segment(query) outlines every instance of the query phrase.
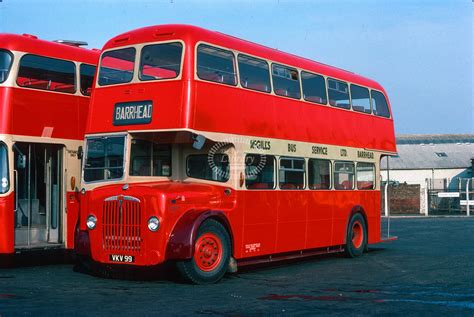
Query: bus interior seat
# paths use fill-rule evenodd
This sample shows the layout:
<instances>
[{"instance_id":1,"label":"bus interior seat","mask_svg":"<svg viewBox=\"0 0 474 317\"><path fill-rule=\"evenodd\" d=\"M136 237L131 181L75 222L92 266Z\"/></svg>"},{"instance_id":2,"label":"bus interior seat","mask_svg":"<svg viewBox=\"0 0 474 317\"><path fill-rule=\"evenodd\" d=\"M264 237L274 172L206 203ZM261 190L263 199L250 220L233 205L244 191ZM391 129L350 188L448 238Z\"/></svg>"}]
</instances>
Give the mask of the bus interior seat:
<instances>
[{"instance_id":1,"label":"bus interior seat","mask_svg":"<svg viewBox=\"0 0 474 317\"><path fill-rule=\"evenodd\" d=\"M58 92L71 93L75 93L75 85L71 84L59 84L54 87L54 91Z\"/></svg>"},{"instance_id":2,"label":"bus interior seat","mask_svg":"<svg viewBox=\"0 0 474 317\"><path fill-rule=\"evenodd\" d=\"M208 71L202 71L198 74L201 79L210 81L222 83L223 81L223 76L218 74L219 73Z\"/></svg>"},{"instance_id":3,"label":"bus interior seat","mask_svg":"<svg viewBox=\"0 0 474 317\"><path fill-rule=\"evenodd\" d=\"M30 88L34 88L38 89L49 90L51 85L51 81L41 80L29 80L24 82L19 86Z\"/></svg>"},{"instance_id":4,"label":"bus interior seat","mask_svg":"<svg viewBox=\"0 0 474 317\"><path fill-rule=\"evenodd\" d=\"M283 89L275 89L275 94L284 96L288 96L288 94L287 90Z\"/></svg>"},{"instance_id":5,"label":"bus interior seat","mask_svg":"<svg viewBox=\"0 0 474 317\"><path fill-rule=\"evenodd\" d=\"M345 181L343 181L341 185L342 188L339 189L346 189L344 190L352 189L352 182L347 180Z\"/></svg>"},{"instance_id":6,"label":"bus interior seat","mask_svg":"<svg viewBox=\"0 0 474 317\"><path fill-rule=\"evenodd\" d=\"M282 189L298 189L297 185L292 183L283 183L285 184L281 184L280 187Z\"/></svg>"},{"instance_id":7,"label":"bus interior seat","mask_svg":"<svg viewBox=\"0 0 474 317\"><path fill-rule=\"evenodd\" d=\"M262 83L249 83L251 84L246 84L246 86L244 87L251 89L261 91L269 92L268 86Z\"/></svg>"},{"instance_id":8,"label":"bus interior seat","mask_svg":"<svg viewBox=\"0 0 474 317\"><path fill-rule=\"evenodd\" d=\"M307 101L319 103L323 103L323 99L321 97L317 96L304 96L304 99Z\"/></svg>"},{"instance_id":9,"label":"bus interior seat","mask_svg":"<svg viewBox=\"0 0 474 317\"><path fill-rule=\"evenodd\" d=\"M271 184L265 183L252 183L247 186L248 189L272 189Z\"/></svg>"},{"instance_id":10,"label":"bus interior seat","mask_svg":"<svg viewBox=\"0 0 474 317\"><path fill-rule=\"evenodd\" d=\"M328 189L330 188L329 183L316 183L318 184L314 184L309 188L314 189Z\"/></svg>"},{"instance_id":11,"label":"bus interior seat","mask_svg":"<svg viewBox=\"0 0 474 317\"><path fill-rule=\"evenodd\" d=\"M373 182L367 181L358 181L357 184L358 189L373 189Z\"/></svg>"}]
</instances>

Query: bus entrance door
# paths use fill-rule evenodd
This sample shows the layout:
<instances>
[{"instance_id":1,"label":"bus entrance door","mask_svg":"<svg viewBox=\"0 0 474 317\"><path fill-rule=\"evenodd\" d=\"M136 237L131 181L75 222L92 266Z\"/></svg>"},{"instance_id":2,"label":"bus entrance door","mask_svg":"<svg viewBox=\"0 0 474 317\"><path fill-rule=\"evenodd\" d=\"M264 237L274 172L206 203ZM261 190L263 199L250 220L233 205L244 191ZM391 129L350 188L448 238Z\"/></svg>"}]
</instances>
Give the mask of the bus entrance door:
<instances>
[{"instance_id":1,"label":"bus entrance door","mask_svg":"<svg viewBox=\"0 0 474 317\"><path fill-rule=\"evenodd\" d=\"M24 248L45 247L61 243L61 233L62 187L63 170L62 165L62 146L49 144L29 143L17 142L14 146L15 192L15 248Z\"/></svg>"}]
</instances>

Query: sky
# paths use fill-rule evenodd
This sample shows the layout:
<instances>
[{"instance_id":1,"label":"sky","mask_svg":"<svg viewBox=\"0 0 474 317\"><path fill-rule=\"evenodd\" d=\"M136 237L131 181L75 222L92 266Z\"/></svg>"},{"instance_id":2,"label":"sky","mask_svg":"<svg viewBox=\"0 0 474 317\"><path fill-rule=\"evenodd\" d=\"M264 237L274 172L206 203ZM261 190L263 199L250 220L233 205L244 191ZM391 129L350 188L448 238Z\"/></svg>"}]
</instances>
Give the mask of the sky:
<instances>
[{"instance_id":1,"label":"sky","mask_svg":"<svg viewBox=\"0 0 474 317\"><path fill-rule=\"evenodd\" d=\"M0 33L30 33L47 40L66 39L88 41L90 48L101 48L108 39L121 33L144 26L173 23L191 24L218 31L327 64L349 70L377 81L386 89L392 106L397 134L460 133L474 133L474 111L473 66L474 2L470 0L410 0L315 0L309 1L287 0L220 1L148 0L127 1L111 0L0 0Z\"/></svg>"}]
</instances>

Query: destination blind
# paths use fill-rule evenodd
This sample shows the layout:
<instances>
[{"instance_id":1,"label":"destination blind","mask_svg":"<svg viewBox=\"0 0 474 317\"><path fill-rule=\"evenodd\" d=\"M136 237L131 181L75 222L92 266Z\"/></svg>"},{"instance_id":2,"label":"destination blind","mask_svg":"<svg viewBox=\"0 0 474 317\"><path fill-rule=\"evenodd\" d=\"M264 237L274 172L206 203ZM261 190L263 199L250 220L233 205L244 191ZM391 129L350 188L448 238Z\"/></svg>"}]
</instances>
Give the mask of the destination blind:
<instances>
[{"instance_id":1,"label":"destination blind","mask_svg":"<svg viewBox=\"0 0 474 317\"><path fill-rule=\"evenodd\" d=\"M143 101L129 102L119 103L115 104L114 110L113 125L117 126L120 125L146 124L149 124L152 120L153 104L151 100Z\"/></svg>"}]
</instances>

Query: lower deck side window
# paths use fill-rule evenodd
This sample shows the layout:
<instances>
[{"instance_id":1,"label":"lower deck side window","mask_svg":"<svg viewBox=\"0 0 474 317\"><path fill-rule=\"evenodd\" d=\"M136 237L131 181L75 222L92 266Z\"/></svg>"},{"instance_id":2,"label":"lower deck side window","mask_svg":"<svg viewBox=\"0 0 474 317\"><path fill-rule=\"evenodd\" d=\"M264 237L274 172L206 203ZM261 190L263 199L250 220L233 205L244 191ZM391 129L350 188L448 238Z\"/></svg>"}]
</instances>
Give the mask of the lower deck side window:
<instances>
[{"instance_id":1,"label":"lower deck side window","mask_svg":"<svg viewBox=\"0 0 474 317\"><path fill-rule=\"evenodd\" d=\"M245 183L247 189L274 189L275 185L275 157L270 155L248 154L245 158Z\"/></svg>"},{"instance_id":2,"label":"lower deck side window","mask_svg":"<svg viewBox=\"0 0 474 317\"><path fill-rule=\"evenodd\" d=\"M314 190L317 189L330 189L331 185L330 179L331 169L331 161L327 160L319 159L309 159L308 164L308 184L309 188Z\"/></svg>"},{"instance_id":3,"label":"lower deck side window","mask_svg":"<svg viewBox=\"0 0 474 317\"><path fill-rule=\"evenodd\" d=\"M186 171L188 177L214 181L225 182L229 179L229 159L228 155L224 154L215 154L211 156L207 154L197 154L187 156Z\"/></svg>"},{"instance_id":4,"label":"lower deck side window","mask_svg":"<svg viewBox=\"0 0 474 317\"><path fill-rule=\"evenodd\" d=\"M279 179L279 183L280 189L305 189L305 159L301 158L293 158L286 157L280 158Z\"/></svg>"},{"instance_id":5,"label":"lower deck side window","mask_svg":"<svg viewBox=\"0 0 474 317\"><path fill-rule=\"evenodd\" d=\"M357 188L362 190L373 189L375 188L375 165L371 163L357 163Z\"/></svg>"},{"instance_id":6,"label":"lower deck side window","mask_svg":"<svg viewBox=\"0 0 474 317\"><path fill-rule=\"evenodd\" d=\"M9 181L8 160L8 153L6 145L2 143L0 143L0 194L3 194L9 191Z\"/></svg>"},{"instance_id":7,"label":"lower deck side window","mask_svg":"<svg viewBox=\"0 0 474 317\"><path fill-rule=\"evenodd\" d=\"M171 176L171 145L158 144L147 140L133 139L131 144L130 165L130 176Z\"/></svg>"},{"instance_id":8,"label":"lower deck side window","mask_svg":"<svg viewBox=\"0 0 474 317\"><path fill-rule=\"evenodd\" d=\"M349 190L354 189L354 162L346 162L336 161L334 164L334 185L335 189L340 190Z\"/></svg>"}]
</instances>

